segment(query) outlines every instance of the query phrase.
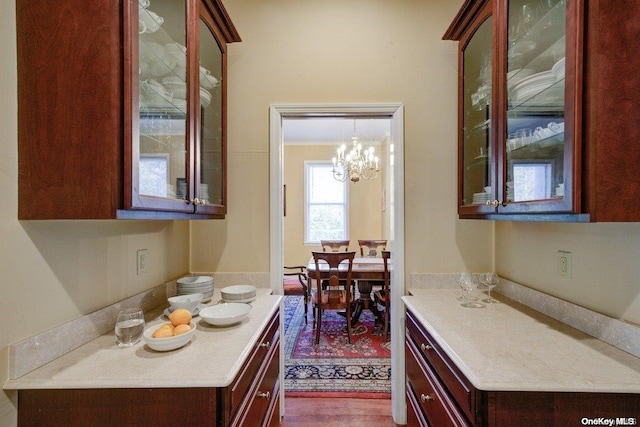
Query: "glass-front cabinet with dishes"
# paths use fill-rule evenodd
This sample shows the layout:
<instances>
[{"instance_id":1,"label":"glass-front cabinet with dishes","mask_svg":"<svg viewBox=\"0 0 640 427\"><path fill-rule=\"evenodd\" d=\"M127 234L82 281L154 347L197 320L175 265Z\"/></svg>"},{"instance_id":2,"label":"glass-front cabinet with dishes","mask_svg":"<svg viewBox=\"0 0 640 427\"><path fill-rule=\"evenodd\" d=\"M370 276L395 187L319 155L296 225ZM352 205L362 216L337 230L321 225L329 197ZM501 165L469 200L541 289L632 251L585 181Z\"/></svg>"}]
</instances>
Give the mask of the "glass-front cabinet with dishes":
<instances>
[{"instance_id":1,"label":"glass-front cabinet with dishes","mask_svg":"<svg viewBox=\"0 0 640 427\"><path fill-rule=\"evenodd\" d=\"M572 210L570 186L572 174L572 141L570 132L565 133L565 119L571 128L575 123L565 105L570 104L574 93L573 87L565 87L567 41L567 6L565 0L511 0L507 3L506 26L506 67L504 101L506 112L504 126L501 130L503 154L504 185L499 192L499 210L519 212L523 207L529 211L559 212Z\"/></svg>"},{"instance_id":2,"label":"glass-front cabinet with dishes","mask_svg":"<svg viewBox=\"0 0 640 427\"><path fill-rule=\"evenodd\" d=\"M508 0L468 2L443 38L459 41L460 80L459 85L460 126L459 149L459 215L463 218L485 217L514 214L575 214L580 205L573 199L576 150L574 130L579 107L575 99L578 81L575 77L575 65L579 61L577 48L578 28L575 19L567 19L575 13L575 5L568 9L568 0Z\"/></svg>"},{"instance_id":3,"label":"glass-front cabinet with dishes","mask_svg":"<svg viewBox=\"0 0 640 427\"><path fill-rule=\"evenodd\" d=\"M45 7L35 0L20 0L16 9L19 83L19 219L197 219L222 218L226 213L226 59L228 44L241 40L220 0L143 0L95 1L79 4L77 0L58 0ZM44 34L49 42L40 42Z\"/></svg>"},{"instance_id":4,"label":"glass-front cabinet with dishes","mask_svg":"<svg viewBox=\"0 0 640 427\"><path fill-rule=\"evenodd\" d=\"M187 0L137 0L138 20L132 20L132 34L137 34L138 54L133 56L137 63L131 79L133 89L137 85L138 100L131 105L134 117L133 142L132 209L152 209L222 216L226 213L225 167L226 161L225 148L225 42L206 2ZM197 26L188 29L188 22L196 22Z\"/></svg>"},{"instance_id":5,"label":"glass-front cabinet with dishes","mask_svg":"<svg viewBox=\"0 0 640 427\"><path fill-rule=\"evenodd\" d=\"M470 205L477 206L478 210L490 211L491 207L487 204L494 193L491 188L495 179L494 148L491 143L491 136L495 131L494 127L495 123L492 119L492 88L493 48L492 39L493 17L486 10L479 15L477 28L464 43L464 47L461 51L461 104L465 113L461 116L460 161L459 169L464 172L460 175L461 181L459 197L463 206Z\"/></svg>"}]
</instances>

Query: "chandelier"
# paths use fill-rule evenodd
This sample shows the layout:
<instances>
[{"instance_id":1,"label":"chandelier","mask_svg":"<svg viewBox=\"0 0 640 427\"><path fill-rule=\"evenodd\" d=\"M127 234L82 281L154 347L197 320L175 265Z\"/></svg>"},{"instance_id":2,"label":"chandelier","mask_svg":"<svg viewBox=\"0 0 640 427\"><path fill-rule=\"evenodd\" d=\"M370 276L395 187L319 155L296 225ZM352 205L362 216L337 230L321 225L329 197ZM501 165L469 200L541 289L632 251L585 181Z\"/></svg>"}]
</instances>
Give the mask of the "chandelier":
<instances>
[{"instance_id":1,"label":"chandelier","mask_svg":"<svg viewBox=\"0 0 640 427\"><path fill-rule=\"evenodd\" d=\"M368 179L374 179L378 176L379 170L379 159L375 153L375 149L372 145L364 150L358 139L356 132L356 122L354 119L354 132L352 138L352 144L348 153L347 151L347 144L343 143L336 151L336 156L332 158L333 166L332 170L334 179L343 182L348 178L355 183L359 182L361 178Z\"/></svg>"}]
</instances>

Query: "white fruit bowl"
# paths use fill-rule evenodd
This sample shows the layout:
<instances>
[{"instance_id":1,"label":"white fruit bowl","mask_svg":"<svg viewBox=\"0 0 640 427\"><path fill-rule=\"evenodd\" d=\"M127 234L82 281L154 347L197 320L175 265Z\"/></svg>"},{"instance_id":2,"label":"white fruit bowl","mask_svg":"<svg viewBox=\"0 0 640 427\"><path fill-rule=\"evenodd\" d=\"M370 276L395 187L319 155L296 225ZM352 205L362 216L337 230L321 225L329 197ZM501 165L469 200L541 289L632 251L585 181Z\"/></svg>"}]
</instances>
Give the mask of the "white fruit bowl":
<instances>
[{"instance_id":1,"label":"white fruit bowl","mask_svg":"<svg viewBox=\"0 0 640 427\"><path fill-rule=\"evenodd\" d=\"M209 324L215 326L228 326L239 322L246 318L251 309L251 305L240 303L224 303L207 307L200 311L200 317Z\"/></svg>"},{"instance_id":2,"label":"white fruit bowl","mask_svg":"<svg viewBox=\"0 0 640 427\"><path fill-rule=\"evenodd\" d=\"M175 336L162 338L153 338L152 336L155 331L167 322L161 324L155 325L148 328L143 332L143 337L147 345L152 349L156 351L168 351L180 348L190 342L196 331L196 326L192 321L190 324L191 330L183 334Z\"/></svg>"},{"instance_id":3,"label":"white fruit bowl","mask_svg":"<svg viewBox=\"0 0 640 427\"><path fill-rule=\"evenodd\" d=\"M168 301L171 307L171 311L182 308L193 312L197 306L201 303L204 297L203 293L193 293L191 294L176 296L168 298Z\"/></svg>"}]
</instances>

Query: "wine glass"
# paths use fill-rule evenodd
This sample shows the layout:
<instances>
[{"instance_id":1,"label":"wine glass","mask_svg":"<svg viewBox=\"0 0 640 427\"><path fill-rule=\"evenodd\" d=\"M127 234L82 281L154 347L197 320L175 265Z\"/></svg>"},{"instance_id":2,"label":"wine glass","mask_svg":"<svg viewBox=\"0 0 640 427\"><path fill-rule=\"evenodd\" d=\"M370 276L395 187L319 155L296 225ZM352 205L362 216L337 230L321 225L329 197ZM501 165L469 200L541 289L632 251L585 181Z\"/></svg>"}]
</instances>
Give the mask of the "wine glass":
<instances>
[{"instance_id":1,"label":"wine glass","mask_svg":"<svg viewBox=\"0 0 640 427\"><path fill-rule=\"evenodd\" d=\"M462 276L460 281L460 285L465 292L465 296L464 301L461 305L468 308L479 308L484 307L484 305L474 301L478 299L470 296L470 292L477 288L477 283L471 274L467 274Z\"/></svg>"},{"instance_id":2,"label":"wine glass","mask_svg":"<svg viewBox=\"0 0 640 427\"><path fill-rule=\"evenodd\" d=\"M115 327L115 333L119 347L128 347L137 343L140 339L143 333L145 324L143 310L139 308L134 308L121 311L118 314Z\"/></svg>"},{"instance_id":3,"label":"wine glass","mask_svg":"<svg viewBox=\"0 0 640 427\"><path fill-rule=\"evenodd\" d=\"M488 298L482 300L483 302L490 303L498 303L499 301L491 297L491 290L496 287L499 283L499 277L497 274L490 272L480 274L480 280L484 286L486 286L488 290Z\"/></svg>"},{"instance_id":4,"label":"wine glass","mask_svg":"<svg viewBox=\"0 0 640 427\"><path fill-rule=\"evenodd\" d=\"M456 299L459 301L467 302L470 301L477 301L479 298L471 296L465 290L464 283L473 279L471 273L462 272L458 273L458 277L457 281L459 285L463 289L463 294Z\"/></svg>"}]
</instances>

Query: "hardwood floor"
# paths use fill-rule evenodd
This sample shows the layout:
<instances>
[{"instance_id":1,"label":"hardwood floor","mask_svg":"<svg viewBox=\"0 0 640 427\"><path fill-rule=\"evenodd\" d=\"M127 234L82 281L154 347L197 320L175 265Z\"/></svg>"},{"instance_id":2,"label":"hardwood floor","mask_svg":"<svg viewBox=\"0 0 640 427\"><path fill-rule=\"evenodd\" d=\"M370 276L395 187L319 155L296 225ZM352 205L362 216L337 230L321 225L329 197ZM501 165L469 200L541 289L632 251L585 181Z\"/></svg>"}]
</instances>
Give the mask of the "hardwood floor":
<instances>
[{"instance_id":1,"label":"hardwood floor","mask_svg":"<svg viewBox=\"0 0 640 427\"><path fill-rule=\"evenodd\" d=\"M318 427L322 426L369 427L395 427L391 413L391 399L317 398L286 398L285 400L285 415L280 425L284 427Z\"/></svg>"}]
</instances>

